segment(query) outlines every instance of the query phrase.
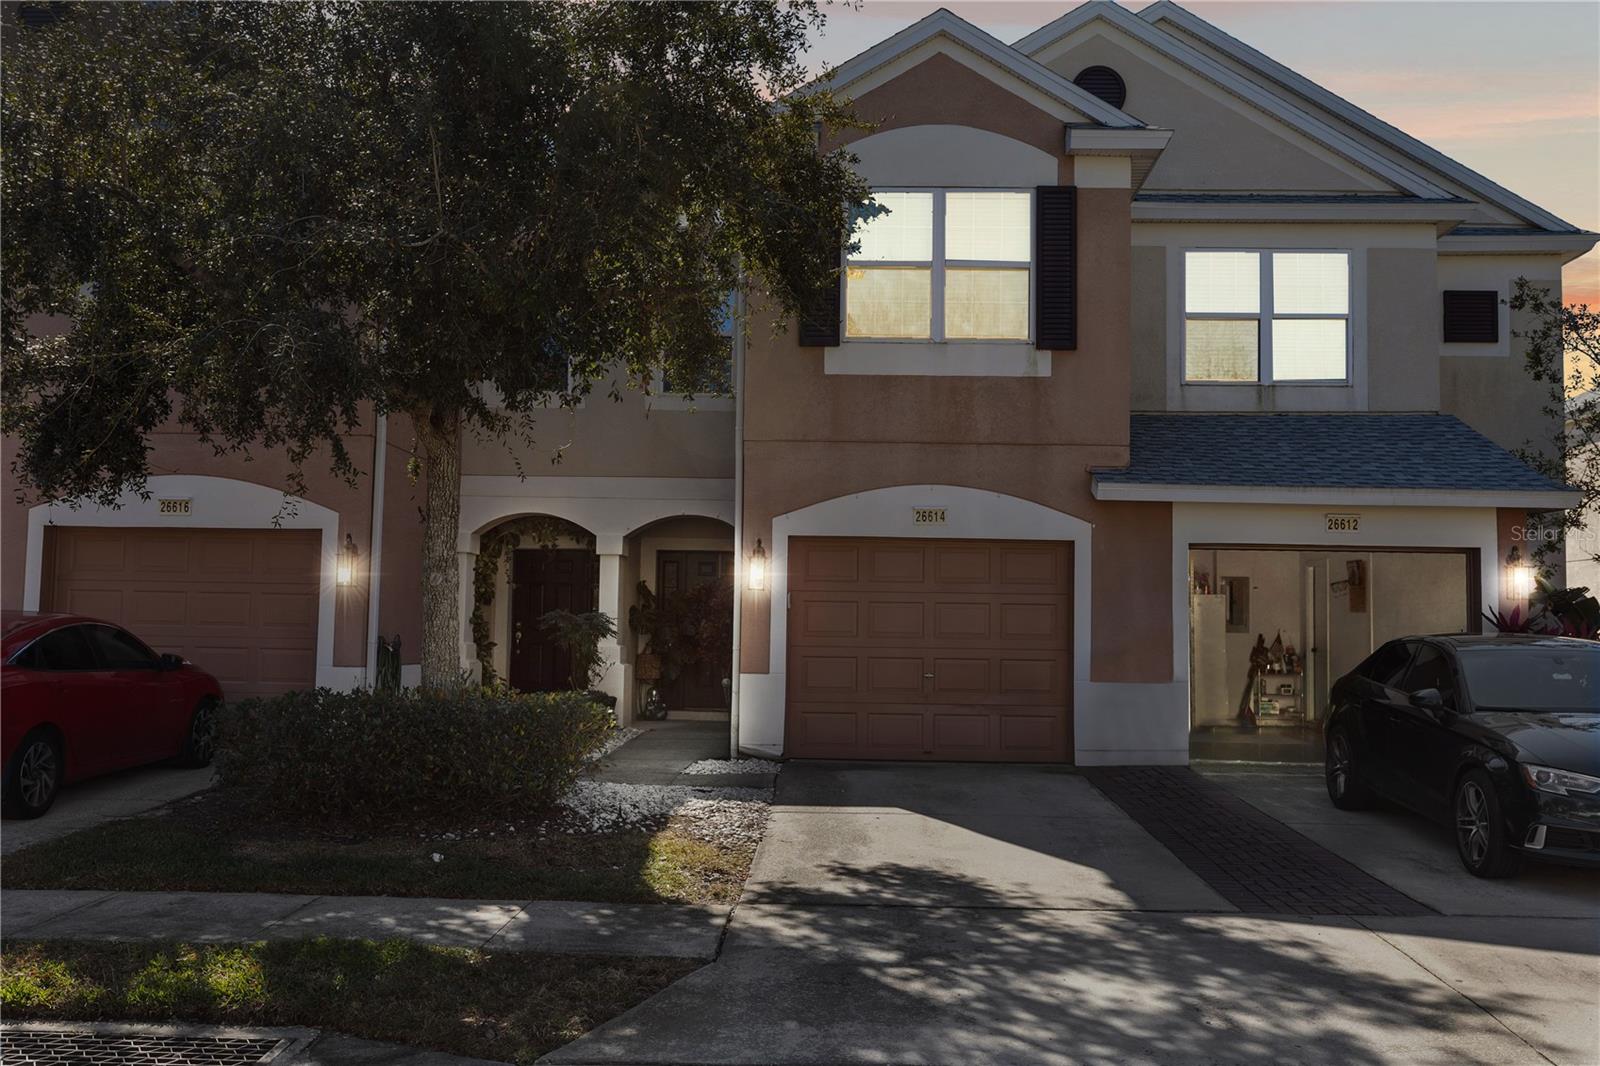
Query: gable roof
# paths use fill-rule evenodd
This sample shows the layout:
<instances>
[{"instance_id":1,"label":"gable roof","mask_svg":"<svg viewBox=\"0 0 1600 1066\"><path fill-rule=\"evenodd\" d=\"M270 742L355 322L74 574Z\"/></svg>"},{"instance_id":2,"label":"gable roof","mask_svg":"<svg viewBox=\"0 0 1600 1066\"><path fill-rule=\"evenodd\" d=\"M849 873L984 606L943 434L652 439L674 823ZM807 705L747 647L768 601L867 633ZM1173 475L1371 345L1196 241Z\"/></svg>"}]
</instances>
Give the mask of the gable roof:
<instances>
[{"instance_id":1,"label":"gable roof","mask_svg":"<svg viewBox=\"0 0 1600 1066\"><path fill-rule=\"evenodd\" d=\"M1008 45L946 9L942 8L837 66L826 79L813 82L801 91L811 93L823 88L841 92L927 42L942 39L1075 112L1092 124L1114 128L1147 128L1145 123L1099 99L1029 56Z\"/></svg>"},{"instance_id":2,"label":"gable roof","mask_svg":"<svg viewBox=\"0 0 1600 1066\"><path fill-rule=\"evenodd\" d=\"M1179 31L1200 40L1285 91L1355 126L1378 142L1435 173L1475 193L1486 202L1549 231L1580 232L1576 227L1543 209L1287 67L1170 0L1158 0L1138 13L1137 18L1157 27L1164 21Z\"/></svg>"},{"instance_id":3,"label":"gable roof","mask_svg":"<svg viewBox=\"0 0 1600 1066\"><path fill-rule=\"evenodd\" d=\"M1101 21L1326 148L1357 167L1388 182L1405 193L1429 199L1449 199L1453 194L1415 169L1393 161L1301 107L1240 74L1172 34L1122 8L1112 0L1090 0L1014 43L1014 49L1032 56L1094 21Z\"/></svg>"},{"instance_id":4,"label":"gable roof","mask_svg":"<svg viewBox=\"0 0 1600 1066\"><path fill-rule=\"evenodd\" d=\"M1099 499L1194 500L1327 503L1340 494L1373 503L1430 502L1443 506L1526 506L1563 507L1575 505L1577 492L1551 480L1451 415L1394 413L1286 414L1134 413L1130 421L1130 460L1127 467L1094 471L1094 495Z\"/></svg>"}]
</instances>

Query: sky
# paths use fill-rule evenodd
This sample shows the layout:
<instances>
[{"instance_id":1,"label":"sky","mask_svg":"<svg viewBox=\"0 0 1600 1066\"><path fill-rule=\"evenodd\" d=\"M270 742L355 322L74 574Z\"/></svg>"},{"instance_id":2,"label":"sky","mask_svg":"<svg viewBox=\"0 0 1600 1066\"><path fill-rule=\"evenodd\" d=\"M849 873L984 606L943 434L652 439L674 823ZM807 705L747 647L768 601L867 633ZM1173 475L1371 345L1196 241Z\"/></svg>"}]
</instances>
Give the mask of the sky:
<instances>
[{"instance_id":1,"label":"sky","mask_svg":"<svg viewBox=\"0 0 1600 1066\"><path fill-rule=\"evenodd\" d=\"M1183 5L1244 42L1567 221L1586 230L1600 231L1600 4L1590 0L1567 2L1354 0L1196 0ZM861 0L855 7L834 4L807 60L816 69L839 63L943 6L1010 44L1077 5L1029 0ZM1600 251L1593 251L1564 269L1564 299L1600 305Z\"/></svg>"}]
</instances>

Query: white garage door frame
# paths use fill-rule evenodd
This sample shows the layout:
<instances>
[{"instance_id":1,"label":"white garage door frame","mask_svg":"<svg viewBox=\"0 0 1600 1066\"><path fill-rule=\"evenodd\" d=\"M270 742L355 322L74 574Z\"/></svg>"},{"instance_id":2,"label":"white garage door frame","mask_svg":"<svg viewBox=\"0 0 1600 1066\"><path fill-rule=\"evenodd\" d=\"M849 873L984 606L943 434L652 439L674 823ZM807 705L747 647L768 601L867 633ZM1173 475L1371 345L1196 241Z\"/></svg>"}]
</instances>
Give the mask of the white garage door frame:
<instances>
[{"instance_id":1,"label":"white garage door frame","mask_svg":"<svg viewBox=\"0 0 1600 1066\"><path fill-rule=\"evenodd\" d=\"M831 499L775 517L772 524L769 573L770 598L769 673L740 673L740 749L773 756L782 752L786 712L788 554L789 538L824 536L911 538L934 540L1013 540L1071 542L1073 546L1073 635L1074 715L1089 683L1091 620L1092 525L1079 518L1018 497L968 487L929 484L888 487ZM944 508L944 524L916 525L913 520L916 508Z\"/></svg>"},{"instance_id":2,"label":"white garage door frame","mask_svg":"<svg viewBox=\"0 0 1600 1066\"><path fill-rule=\"evenodd\" d=\"M29 510L23 609L38 611L42 600L44 532L48 526L103 528L317 530L321 536L315 683L321 687L348 689L362 683L363 667L334 668L333 663L339 512L253 482L202 475L159 475L148 478L148 499L131 491L123 493L115 506L50 504L36 505ZM160 514L161 499L190 499L192 511L186 515Z\"/></svg>"}]
</instances>

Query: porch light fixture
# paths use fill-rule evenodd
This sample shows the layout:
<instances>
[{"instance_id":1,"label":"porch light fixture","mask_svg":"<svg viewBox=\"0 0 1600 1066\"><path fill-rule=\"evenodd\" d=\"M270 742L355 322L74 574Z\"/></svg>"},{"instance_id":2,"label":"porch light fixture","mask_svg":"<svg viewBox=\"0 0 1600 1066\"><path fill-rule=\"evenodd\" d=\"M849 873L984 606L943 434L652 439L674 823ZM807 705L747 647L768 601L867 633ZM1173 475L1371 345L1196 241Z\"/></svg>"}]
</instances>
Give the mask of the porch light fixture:
<instances>
[{"instance_id":1,"label":"porch light fixture","mask_svg":"<svg viewBox=\"0 0 1600 1066\"><path fill-rule=\"evenodd\" d=\"M1520 600L1529 599L1535 590L1535 580L1536 568L1530 564L1513 562L1506 567L1507 590L1510 598Z\"/></svg>"},{"instance_id":2,"label":"porch light fixture","mask_svg":"<svg viewBox=\"0 0 1600 1066\"><path fill-rule=\"evenodd\" d=\"M354 585L357 560L357 548L351 535L347 533L344 544L339 550L336 565L336 584L341 587L348 587Z\"/></svg>"},{"instance_id":3,"label":"porch light fixture","mask_svg":"<svg viewBox=\"0 0 1600 1066\"><path fill-rule=\"evenodd\" d=\"M766 585L767 553L759 537L756 545L750 554L747 570L747 587L752 590L764 590Z\"/></svg>"}]
</instances>

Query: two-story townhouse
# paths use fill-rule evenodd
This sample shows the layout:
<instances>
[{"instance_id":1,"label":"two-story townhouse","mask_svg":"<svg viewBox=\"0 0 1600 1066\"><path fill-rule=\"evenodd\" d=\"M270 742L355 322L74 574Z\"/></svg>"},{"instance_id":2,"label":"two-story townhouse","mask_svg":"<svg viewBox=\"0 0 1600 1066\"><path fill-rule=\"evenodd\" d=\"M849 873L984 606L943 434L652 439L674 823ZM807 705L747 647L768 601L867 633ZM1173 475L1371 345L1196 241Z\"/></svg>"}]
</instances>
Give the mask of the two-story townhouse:
<instances>
[{"instance_id":1,"label":"two-story townhouse","mask_svg":"<svg viewBox=\"0 0 1600 1066\"><path fill-rule=\"evenodd\" d=\"M1524 604L1529 590L1527 513L1574 501L1505 450L1543 438L1540 391L1524 374L1507 299L1517 276L1559 288L1561 267L1596 240L1300 77L1169 2L1134 12L1089 2L1008 47L943 11L840 66L831 83L876 127L848 141L891 214L868 222L843 274L837 312L745 355L741 426L741 551L769 554L768 589L744 594L738 739L745 750L806 756L1170 763L1196 755L1261 758L1313 756L1326 686L1393 635L1478 630L1483 608Z\"/></svg>"},{"instance_id":2,"label":"two-story townhouse","mask_svg":"<svg viewBox=\"0 0 1600 1066\"><path fill-rule=\"evenodd\" d=\"M755 298L731 338L735 394L687 397L684 383L545 413L532 455L496 441L470 442L463 460L462 619L480 605L491 617L496 671L527 688L559 682L535 619L551 605L594 607L625 620L637 589L735 582L727 694L714 672L679 682L669 706L730 707L734 742L743 752L800 757L1175 762L1197 755L1301 757L1313 751L1321 691L1384 640L1401 632L1477 630L1482 608L1526 601L1525 515L1574 501L1505 451L1542 434L1539 390L1524 376L1506 296L1518 276L1560 287L1560 267L1596 241L1165 1L1139 12L1088 3L1010 46L942 10L841 66L830 82L874 127L821 140L849 147L889 213L866 222L842 272L836 303L777 333ZM372 477L354 488L323 478L289 501L276 464L221 461L178 433L157 438L151 499L109 509L3 505L5 604L106 614L214 664L232 693L370 680L378 635L401 635L404 659L415 661L419 535L403 419L388 419L371 436ZM485 536L528 514L565 518L589 536L516 552L482 605L471 580ZM636 712L638 641L623 623L605 682L626 719ZM462 664L478 653L464 624Z\"/></svg>"}]
</instances>

